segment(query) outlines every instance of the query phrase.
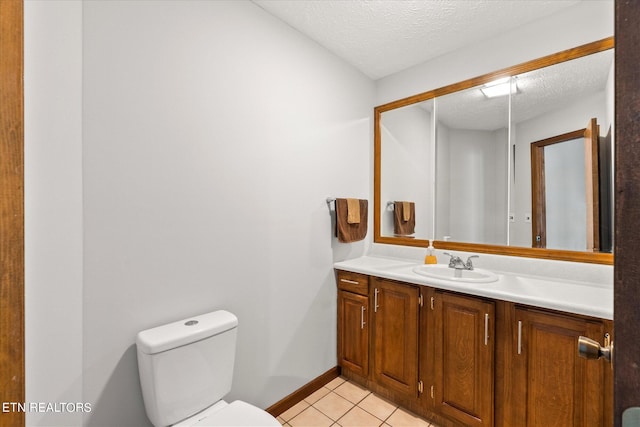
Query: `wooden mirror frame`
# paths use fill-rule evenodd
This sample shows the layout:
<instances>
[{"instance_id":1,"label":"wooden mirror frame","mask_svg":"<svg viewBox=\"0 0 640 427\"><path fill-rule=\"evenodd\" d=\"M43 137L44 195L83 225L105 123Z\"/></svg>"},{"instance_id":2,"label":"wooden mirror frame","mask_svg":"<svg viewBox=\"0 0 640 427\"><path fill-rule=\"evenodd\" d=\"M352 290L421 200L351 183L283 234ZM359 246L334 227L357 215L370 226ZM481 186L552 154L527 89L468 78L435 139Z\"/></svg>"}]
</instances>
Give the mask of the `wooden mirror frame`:
<instances>
[{"instance_id":1,"label":"wooden mirror frame","mask_svg":"<svg viewBox=\"0 0 640 427\"><path fill-rule=\"evenodd\" d=\"M513 76L586 56L614 48L614 36L605 39L580 46L477 77L381 105L374 108L374 243L391 244L426 248L429 244L429 240L401 237L381 236L381 133L380 129L381 113L414 104L445 95L478 86L500 78ZM435 240L432 245L438 249L442 249L493 254L603 264L613 264L613 253L587 252L512 246L481 244Z\"/></svg>"}]
</instances>

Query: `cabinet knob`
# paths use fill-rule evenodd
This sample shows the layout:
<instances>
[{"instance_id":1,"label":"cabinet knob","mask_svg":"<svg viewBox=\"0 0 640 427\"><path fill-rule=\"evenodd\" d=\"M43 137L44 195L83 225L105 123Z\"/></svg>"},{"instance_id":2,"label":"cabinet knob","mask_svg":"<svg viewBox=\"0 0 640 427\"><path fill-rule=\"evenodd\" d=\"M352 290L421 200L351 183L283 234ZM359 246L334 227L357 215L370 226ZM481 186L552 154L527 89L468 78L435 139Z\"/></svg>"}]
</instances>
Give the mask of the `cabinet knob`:
<instances>
[{"instance_id":1,"label":"cabinet knob","mask_svg":"<svg viewBox=\"0 0 640 427\"><path fill-rule=\"evenodd\" d=\"M604 346L602 346L595 340L582 336L578 337L578 352L581 357L588 359L598 359L603 358L609 362L611 361L613 350L613 345L610 341L610 337L608 333L605 336Z\"/></svg>"}]
</instances>

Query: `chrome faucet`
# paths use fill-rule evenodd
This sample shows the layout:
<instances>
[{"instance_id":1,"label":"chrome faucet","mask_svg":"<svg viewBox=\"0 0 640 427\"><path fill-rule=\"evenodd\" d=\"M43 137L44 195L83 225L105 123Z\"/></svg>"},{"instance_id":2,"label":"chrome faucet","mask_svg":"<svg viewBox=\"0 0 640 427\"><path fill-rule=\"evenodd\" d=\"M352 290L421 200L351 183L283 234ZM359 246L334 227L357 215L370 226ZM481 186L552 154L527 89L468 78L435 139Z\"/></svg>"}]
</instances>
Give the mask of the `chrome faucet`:
<instances>
[{"instance_id":1,"label":"chrome faucet","mask_svg":"<svg viewBox=\"0 0 640 427\"><path fill-rule=\"evenodd\" d=\"M444 253L444 255L450 256L449 268L453 268L457 270L473 270L474 268L472 261L473 258L479 258L479 255L473 255L468 257L466 263L458 256L453 255L449 253Z\"/></svg>"},{"instance_id":2,"label":"chrome faucet","mask_svg":"<svg viewBox=\"0 0 640 427\"><path fill-rule=\"evenodd\" d=\"M466 265L466 269L469 270L473 270L474 268L472 261L473 258L479 258L479 256L477 255L472 255L467 258Z\"/></svg>"},{"instance_id":3,"label":"chrome faucet","mask_svg":"<svg viewBox=\"0 0 640 427\"><path fill-rule=\"evenodd\" d=\"M444 255L450 256L449 267L449 268L460 269L466 269L466 266L462 259L458 256L453 255L445 252Z\"/></svg>"}]
</instances>

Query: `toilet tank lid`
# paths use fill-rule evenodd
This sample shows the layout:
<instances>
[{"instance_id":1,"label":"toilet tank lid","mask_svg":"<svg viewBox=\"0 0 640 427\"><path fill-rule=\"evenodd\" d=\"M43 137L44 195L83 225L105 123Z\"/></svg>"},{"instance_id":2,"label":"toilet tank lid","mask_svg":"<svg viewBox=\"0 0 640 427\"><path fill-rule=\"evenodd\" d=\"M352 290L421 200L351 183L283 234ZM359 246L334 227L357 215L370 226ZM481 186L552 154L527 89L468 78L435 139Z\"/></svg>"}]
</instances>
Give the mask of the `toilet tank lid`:
<instances>
[{"instance_id":1,"label":"toilet tank lid","mask_svg":"<svg viewBox=\"0 0 640 427\"><path fill-rule=\"evenodd\" d=\"M198 341L224 332L237 327L238 323L237 317L233 314L224 310L220 310L213 312L204 314L188 318L142 331L138 333L136 341L138 351L148 354L153 354L165 351Z\"/></svg>"}]
</instances>

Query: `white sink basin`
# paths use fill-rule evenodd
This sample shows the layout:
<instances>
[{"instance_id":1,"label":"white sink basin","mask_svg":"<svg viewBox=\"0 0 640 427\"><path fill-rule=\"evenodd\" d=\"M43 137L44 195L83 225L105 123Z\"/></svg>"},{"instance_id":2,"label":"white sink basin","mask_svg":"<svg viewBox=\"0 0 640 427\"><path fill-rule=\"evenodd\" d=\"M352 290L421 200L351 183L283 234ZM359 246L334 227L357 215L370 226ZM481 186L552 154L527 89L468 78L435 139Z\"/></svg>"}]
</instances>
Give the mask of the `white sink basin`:
<instances>
[{"instance_id":1,"label":"white sink basin","mask_svg":"<svg viewBox=\"0 0 640 427\"><path fill-rule=\"evenodd\" d=\"M482 283L488 283L498 281L498 276L490 271L482 269L474 268L474 270L465 270L450 268L445 264L426 264L414 268L413 271L420 275L436 279L447 280L457 282Z\"/></svg>"}]
</instances>

